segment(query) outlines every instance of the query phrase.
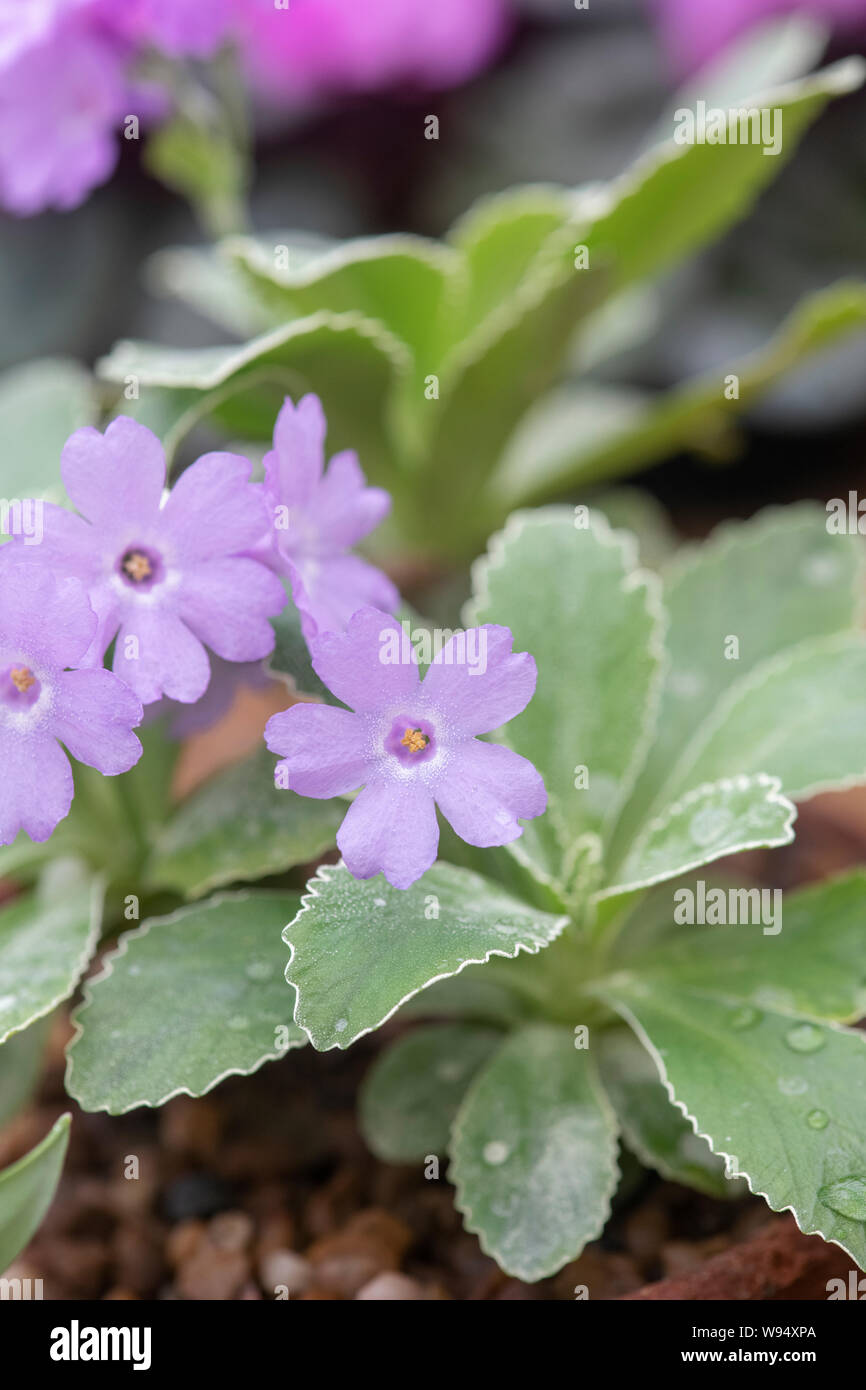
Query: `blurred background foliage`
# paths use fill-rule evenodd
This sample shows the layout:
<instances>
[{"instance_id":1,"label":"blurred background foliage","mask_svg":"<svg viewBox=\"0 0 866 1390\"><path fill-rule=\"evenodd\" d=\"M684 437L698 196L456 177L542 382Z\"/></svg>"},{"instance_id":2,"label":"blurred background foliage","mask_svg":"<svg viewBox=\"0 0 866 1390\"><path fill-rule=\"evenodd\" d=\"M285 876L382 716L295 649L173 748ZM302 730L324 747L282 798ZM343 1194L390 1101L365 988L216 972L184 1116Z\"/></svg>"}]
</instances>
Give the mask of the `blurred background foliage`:
<instances>
[{"instance_id":1,"label":"blurred background foliage","mask_svg":"<svg viewBox=\"0 0 866 1390\"><path fill-rule=\"evenodd\" d=\"M678 89L733 103L772 81L785 81L862 46L856 24L832 34L833 3L814 0L811 16L779 21L776 11L792 7L753 0L752 18L775 17L772 30L739 36L697 80L671 36L683 32L675 0L604 0L579 11L563 0L512 0L513 26L491 67L461 87L435 94L405 90L330 97L313 108L259 114L250 207L250 227L272 246L277 227L323 241L401 231L439 239L479 196L541 181L578 188L616 177L660 136L669 136ZM765 172L768 186L737 226L615 303L615 312L576 349L569 369L610 391L616 422L681 381L713 374L764 346L805 295L863 275L866 96L861 90L829 103L784 168ZM122 337L192 349L249 337L277 322L272 305L255 310L246 295L234 300L221 279L217 324L191 307L197 299L214 313L215 284L204 261L185 260L163 250L204 240L191 210L148 173L155 161L142 142L123 141L118 172L73 213L0 219L0 365L46 356L95 363ZM666 428L647 440L647 484L689 524L689 506L724 498L724 510L748 512L768 498L835 495L857 482L866 411L861 385L866 365L866 335L848 331L841 343L815 355L826 309L855 328L859 305L836 301L818 307L818 330L794 319L794 350L784 344L773 375L782 378L747 409L744 437L708 440L699 457ZM55 429L80 423L97 410L86 381L62 364L50 394ZM595 399L588 414L548 416L554 456L562 434L590 436L599 424ZM33 382L26 369L3 395L2 412L20 409ZM428 113L440 120L439 140L421 138ZM29 440L11 467L25 474ZM701 401L675 401L675 410L698 410ZM249 434L242 416L231 421L239 438ZM735 467L717 471L712 458L733 462ZM603 436L610 414L601 398ZM628 455L613 471L630 472Z\"/></svg>"}]
</instances>

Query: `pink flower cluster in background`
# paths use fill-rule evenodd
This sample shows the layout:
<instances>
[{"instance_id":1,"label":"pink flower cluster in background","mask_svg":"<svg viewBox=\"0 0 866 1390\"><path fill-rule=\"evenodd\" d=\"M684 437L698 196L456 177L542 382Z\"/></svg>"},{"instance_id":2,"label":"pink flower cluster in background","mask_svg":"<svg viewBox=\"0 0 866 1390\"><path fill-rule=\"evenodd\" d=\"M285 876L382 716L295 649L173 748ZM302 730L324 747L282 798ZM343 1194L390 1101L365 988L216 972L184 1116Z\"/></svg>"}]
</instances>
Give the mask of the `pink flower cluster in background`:
<instances>
[{"instance_id":1,"label":"pink flower cluster in background","mask_svg":"<svg viewBox=\"0 0 866 1390\"><path fill-rule=\"evenodd\" d=\"M172 58L208 59L224 44L233 44L240 53L253 94L293 104L336 91L363 92L400 85L440 88L466 81L492 58L506 29L506 0L364 0L293 0L289 6L278 0L55 0L0 0L0 204L23 217L48 208L64 210L77 206L112 173L118 158L119 138L125 116L141 114L147 104L136 72L142 55L154 49Z\"/></svg>"}]
</instances>

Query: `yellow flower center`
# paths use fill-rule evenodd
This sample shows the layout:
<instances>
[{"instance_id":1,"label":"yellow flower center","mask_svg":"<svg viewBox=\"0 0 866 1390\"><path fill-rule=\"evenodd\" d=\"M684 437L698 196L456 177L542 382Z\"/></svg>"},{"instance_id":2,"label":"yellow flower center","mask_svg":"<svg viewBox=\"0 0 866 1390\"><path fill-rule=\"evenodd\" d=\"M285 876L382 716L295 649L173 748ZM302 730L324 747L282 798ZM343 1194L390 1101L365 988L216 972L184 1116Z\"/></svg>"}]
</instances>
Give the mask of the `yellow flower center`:
<instances>
[{"instance_id":1,"label":"yellow flower center","mask_svg":"<svg viewBox=\"0 0 866 1390\"><path fill-rule=\"evenodd\" d=\"M122 568L126 575L135 583L140 583L152 577L153 571L150 559L142 552L138 550L132 550L123 557Z\"/></svg>"},{"instance_id":2,"label":"yellow flower center","mask_svg":"<svg viewBox=\"0 0 866 1390\"><path fill-rule=\"evenodd\" d=\"M35 685L36 679L31 670L27 666L13 667L10 674L12 682L16 688L21 694L25 693Z\"/></svg>"},{"instance_id":3,"label":"yellow flower center","mask_svg":"<svg viewBox=\"0 0 866 1390\"><path fill-rule=\"evenodd\" d=\"M407 748L409 752L416 753L421 751L426 748L429 742L429 738L419 729L407 728L400 743Z\"/></svg>"}]
</instances>

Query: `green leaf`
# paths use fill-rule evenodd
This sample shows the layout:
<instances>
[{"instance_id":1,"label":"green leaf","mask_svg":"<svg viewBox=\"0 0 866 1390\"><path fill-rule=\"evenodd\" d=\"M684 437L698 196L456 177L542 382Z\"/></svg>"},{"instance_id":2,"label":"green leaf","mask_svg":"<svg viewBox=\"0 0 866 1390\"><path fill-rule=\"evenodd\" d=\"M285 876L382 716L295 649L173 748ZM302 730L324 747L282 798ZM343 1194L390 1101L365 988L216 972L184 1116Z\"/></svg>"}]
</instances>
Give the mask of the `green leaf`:
<instances>
[{"instance_id":1,"label":"green leaf","mask_svg":"<svg viewBox=\"0 0 866 1390\"><path fill-rule=\"evenodd\" d=\"M803 299L765 346L743 358L724 364L661 395L652 395L629 388L596 383L562 387L537 402L508 443L493 483L507 506L546 500L571 489L631 473L683 451L730 455L735 417L759 401L776 383L825 350L866 327L866 284L844 281ZM724 393L729 376L738 377L738 399L728 399Z\"/></svg>"},{"instance_id":2,"label":"green leaf","mask_svg":"<svg viewBox=\"0 0 866 1390\"><path fill-rule=\"evenodd\" d=\"M513 516L502 535L492 540L488 558L476 564L471 621L503 623L513 630L516 650L530 650L538 665L537 692L527 709L505 729L502 740L532 761L544 777L549 799L548 810L531 838L516 842L517 851L529 856L541 874L558 878L563 857L579 854L581 844L599 843L608 832L636 776L650 730L660 666L662 620L655 577L635 570L634 546L624 535L611 532L603 517L592 515L588 528L582 528L570 510L554 508ZM576 788L581 766L588 770L588 785Z\"/></svg>"},{"instance_id":3,"label":"green leaf","mask_svg":"<svg viewBox=\"0 0 866 1390\"><path fill-rule=\"evenodd\" d=\"M191 899L233 882L245 882L284 872L296 864L309 862L334 845L336 831L347 810L344 802L309 800L274 785L274 756L264 749L213 777L181 804L164 826L156 842L147 875L152 886L173 889Z\"/></svg>"},{"instance_id":4,"label":"green leaf","mask_svg":"<svg viewBox=\"0 0 866 1390\"><path fill-rule=\"evenodd\" d=\"M664 578L664 603L669 616L668 657L655 737L642 773L614 837L617 847L627 844L657 798L685 744L704 725L723 694L765 660L805 640L848 630L856 624L863 587L863 546L860 537L839 537L828 534L826 510L810 502L761 512L747 523L729 522L718 528L707 542L683 549ZM726 642L732 634L738 641L738 659L726 659ZM773 765L761 770L774 774Z\"/></svg>"},{"instance_id":5,"label":"green leaf","mask_svg":"<svg viewBox=\"0 0 866 1390\"><path fill-rule=\"evenodd\" d=\"M625 983L632 989L636 978L661 991L669 985L699 991L709 984L712 993L754 1010L766 1007L787 1013L840 1022L853 1022L866 1013L866 976L862 967L866 940L866 870L859 871L791 893L768 889L750 888L717 880L711 886L726 893L726 916L736 916L741 925L678 927L668 939L627 954ZM673 925L677 905L687 906L690 899L680 896L686 886L694 895L698 886L691 880L667 889L668 915ZM763 927L757 920L761 903ZM742 920L747 914L752 926Z\"/></svg>"},{"instance_id":6,"label":"green leaf","mask_svg":"<svg viewBox=\"0 0 866 1390\"><path fill-rule=\"evenodd\" d=\"M442 349L437 339L443 325L443 301L449 279L458 269L459 258L443 244L408 234L348 240L313 254L305 247L296 255L290 243L275 233L269 245L263 237L234 239L224 245L224 253L231 256L268 307L282 319L312 314L324 309L340 314L354 311L378 322L411 350L418 368L435 369ZM280 268L279 255L288 253L289 267Z\"/></svg>"},{"instance_id":7,"label":"green leaf","mask_svg":"<svg viewBox=\"0 0 866 1390\"><path fill-rule=\"evenodd\" d=\"M761 773L703 783L668 806L663 813L651 818L635 839L623 863L608 872L607 885L598 891L605 898L661 882L688 870L744 850L786 844L794 838L793 825L797 809L781 794L780 780Z\"/></svg>"},{"instance_id":8,"label":"green leaf","mask_svg":"<svg viewBox=\"0 0 866 1390\"><path fill-rule=\"evenodd\" d=\"M270 316L261 306L242 273L225 253L222 246L171 246L156 252L148 259L145 269L148 287L158 297L175 299L222 329L241 338L249 338L266 331L272 325Z\"/></svg>"},{"instance_id":9,"label":"green leaf","mask_svg":"<svg viewBox=\"0 0 866 1390\"><path fill-rule=\"evenodd\" d=\"M458 249L464 259L463 288L460 307L454 314L458 326L453 335L455 340L476 328L501 306L505 299L516 292L548 239L566 223L573 210L573 195L563 186L538 184L515 188L480 199L458 221L449 233L449 242Z\"/></svg>"},{"instance_id":10,"label":"green leaf","mask_svg":"<svg viewBox=\"0 0 866 1390\"><path fill-rule=\"evenodd\" d=\"M46 358L10 369L0 374L0 438L4 440L3 495L7 500L37 498L59 502L64 498L59 473L60 455L68 436L80 427L93 423L98 415L93 380L88 372L72 360Z\"/></svg>"},{"instance_id":11,"label":"green leaf","mask_svg":"<svg viewBox=\"0 0 866 1390\"><path fill-rule=\"evenodd\" d=\"M370 474L382 469L388 453L384 430L393 385L410 370L411 360L404 346L380 325L356 313L334 314L325 311L294 321L239 346L175 350L154 344L121 341L97 366L102 378L125 385L131 380L140 390L140 401L122 401L122 409L145 422L161 436L170 459L192 426L209 416L239 438L270 440L276 416L287 393L295 397L311 389L321 397L328 419L328 450L356 449Z\"/></svg>"},{"instance_id":12,"label":"green leaf","mask_svg":"<svg viewBox=\"0 0 866 1390\"><path fill-rule=\"evenodd\" d=\"M285 930L284 939L293 952L285 976L298 993L295 1020L318 1050L345 1048L386 1021L405 1002L432 983L496 956L516 957L522 950L534 955L557 937L569 919L534 909L476 873L440 861L407 891L394 890L380 875L368 882L355 879L344 866L322 867L308 885L301 912Z\"/></svg>"},{"instance_id":13,"label":"green leaf","mask_svg":"<svg viewBox=\"0 0 866 1390\"><path fill-rule=\"evenodd\" d=\"M697 1135L679 1109L672 1104L649 1054L627 1027L602 1031L600 1069L603 1086L616 1111L627 1144L644 1164L655 1169L666 1179L678 1182L717 1198L727 1198L741 1195L741 1185L726 1178L724 1161L713 1153L706 1141Z\"/></svg>"},{"instance_id":14,"label":"green leaf","mask_svg":"<svg viewBox=\"0 0 866 1390\"><path fill-rule=\"evenodd\" d=\"M67 1091L86 1109L121 1114L140 1106L159 1106L177 1094L201 1096L231 1074L247 1075L306 1040L291 1020L294 996L283 980L284 953L280 944L280 930L297 907L297 894L242 892L215 897L162 918L153 919L121 937L117 949L106 957L103 972L85 985L84 1002L75 1013L76 1035L68 1048Z\"/></svg>"},{"instance_id":15,"label":"green leaf","mask_svg":"<svg viewBox=\"0 0 866 1390\"><path fill-rule=\"evenodd\" d=\"M360 1121L367 1144L377 1156L387 1162L408 1163L422 1160L429 1154L440 1155L445 1153L453 1120L471 1078L503 1039L501 1032L459 1023L419 1028L399 1040L379 1057L365 1079L360 1095Z\"/></svg>"},{"instance_id":16,"label":"green leaf","mask_svg":"<svg viewBox=\"0 0 866 1390\"><path fill-rule=\"evenodd\" d=\"M428 511L438 510L447 526L438 542L460 552L479 542L502 517L504 508L497 487L484 486L493 474L512 431L534 401L554 385L580 320L598 305L603 292L602 275L578 269L562 254L546 249L515 292L445 356L441 369L441 400L428 403L424 418L429 422L428 467L434 484L426 499ZM572 244L573 231L567 227L557 235L557 243ZM422 515L419 544L425 540Z\"/></svg>"},{"instance_id":17,"label":"green leaf","mask_svg":"<svg viewBox=\"0 0 866 1390\"><path fill-rule=\"evenodd\" d=\"M68 1144L71 1116L68 1112L59 1118L47 1136L22 1159L0 1172L0 1274L6 1271L39 1227L53 1199L61 1173Z\"/></svg>"},{"instance_id":18,"label":"green leaf","mask_svg":"<svg viewBox=\"0 0 866 1390\"><path fill-rule=\"evenodd\" d=\"M78 865L58 861L41 890L14 900L0 911L0 1043L29 1027L72 993L98 942L102 907L102 886L88 879Z\"/></svg>"},{"instance_id":19,"label":"green leaf","mask_svg":"<svg viewBox=\"0 0 866 1390\"><path fill-rule=\"evenodd\" d=\"M608 258L613 267L615 287L659 272L716 238L746 212L763 187L776 177L783 162L793 154L802 135L831 99L861 87L866 68L860 58L848 58L808 77L759 94L742 105L782 109L783 149L777 157L766 156L762 144L677 144L672 138L644 155L620 177L596 192L597 204L580 239L588 246L591 262Z\"/></svg>"},{"instance_id":20,"label":"green leaf","mask_svg":"<svg viewBox=\"0 0 866 1390\"><path fill-rule=\"evenodd\" d=\"M577 1050L567 1029L536 1023L513 1033L476 1077L466 1095L455 1120L449 1175L457 1189L456 1205L464 1213L466 1228L478 1234L483 1248L511 1275L530 1282L546 1277L579 1254L586 1242L601 1234L618 1178L616 1116L599 1085L594 1061L586 1050Z\"/></svg>"},{"instance_id":21,"label":"green leaf","mask_svg":"<svg viewBox=\"0 0 866 1390\"><path fill-rule=\"evenodd\" d=\"M727 774L751 775L761 770L779 778L785 794L796 801L825 790L854 785L866 779L866 722L863 718L863 692L866 687L866 642L860 634L845 633L804 643L769 660L732 686L682 755L664 789L663 796L679 796L692 787Z\"/></svg>"},{"instance_id":22,"label":"green leaf","mask_svg":"<svg viewBox=\"0 0 866 1390\"><path fill-rule=\"evenodd\" d=\"M792 1209L801 1229L840 1244L863 1267L866 1261L866 1036L833 1024L819 1022L768 1003L761 1009L744 1005L709 973L699 982L682 981L674 971L648 978L628 972L608 982L603 996L635 1030L651 1054L671 1098L715 1153L728 1159L728 1171L746 1178L752 1191L763 1195L774 1210ZM818 936L824 924L815 920L811 929ZM773 941L774 952L781 949L784 935Z\"/></svg>"},{"instance_id":23,"label":"green leaf","mask_svg":"<svg viewBox=\"0 0 866 1390\"><path fill-rule=\"evenodd\" d=\"M752 94L804 76L818 63L830 37L828 26L803 12L754 24L698 70L685 86L671 97L669 109L657 128L658 138L667 138L677 109L692 107L698 99L703 99L708 107L749 106Z\"/></svg>"},{"instance_id":24,"label":"green leaf","mask_svg":"<svg viewBox=\"0 0 866 1390\"><path fill-rule=\"evenodd\" d=\"M0 1046L0 1128L25 1105L38 1084L43 1055L52 1017L47 1014L22 1032L16 1033Z\"/></svg>"}]
</instances>

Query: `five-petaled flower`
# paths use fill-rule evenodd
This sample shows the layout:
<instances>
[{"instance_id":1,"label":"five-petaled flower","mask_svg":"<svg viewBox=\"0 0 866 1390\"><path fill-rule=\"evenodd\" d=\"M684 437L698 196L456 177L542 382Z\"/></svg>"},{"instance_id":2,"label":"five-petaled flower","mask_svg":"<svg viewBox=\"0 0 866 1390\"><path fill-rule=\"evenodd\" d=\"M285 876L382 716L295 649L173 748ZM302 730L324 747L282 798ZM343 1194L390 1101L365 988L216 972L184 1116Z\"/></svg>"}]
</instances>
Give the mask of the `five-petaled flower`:
<instances>
[{"instance_id":1,"label":"five-petaled flower","mask_svg":"<svg viewBox=\"0 0 866 1390\"><path fill-rule=\"evenodd\" d=\"M276 421L272 450L264 457L265 489L273 527L258 554L291 580L293 597L301 616L304 637L309 641L319 632L342 631L355 610L368 605L393 613L399 603L399 594L385 574L347 550L371 532L390 511L390 497L384 489L368 487L354 451L338 452L324 471L325 416L319 398L309 393L296 406L287 398Z\"/></svg>"},{"instance_id":2,"label":"five-petaled flower","mask_svg":"<svg viewBox=\"0 0 866 1390\"><path fill-rule=\"evenodd\" d=\"M97 622L82 585L73 578L59 580L46 570L21 562L5 546L0 553L0 768L0 844L10 844L22 828L35 841L45 841L68 813L73 795L72 771L62 743L73 757L109 776L127 772L138 760L143 750L132 730L142 720L142 704L125 683L105 669L67 669L78 665L92 642Z\"/></svg>"},{"instance_id":3,"label":"five-petaled flower","mask_svg":"<svg viewBox=\"0 0 866 1390\"><path fill-rule=\"evenodd\" d=\"M512 653L512 634L507 627L486 625L487 668L482 675L455 660L455 637L444 646L421 680L415 659L396 664L382 662L383 639L390 629L400 630L397 621L369 607L355 613L345 634L325 634L312 643L313 664L322 681L348 709L309 703L298 704L268 720L266 744L284 760L277 767L276 783L307 797L330 798L363 787L348 811L336 838L346 864L355 877L367 879L380 872L398 889L406 889L435 862L438 845L437 805L456 833L471 845L488 847L506 844L523 834L520 820L540 816L546 808L546 793L541 776L529 761L501 744L480 741L477 736L497 729L521 712L534 694L537 667L529 653Z\"/></svg>"},{"instance_id":4,"label":"five-petaled flower","mask_svg":"<svg viewBox=\"0 0 866 1390\"><path fill-rule=\"evenodd\" d=\"M165 497L166 465L161 443L147 428L124 416L111 422L104 435L89 426L73 433L62 452L61 469L67 492L81 515L45 505L43 543L27 552L34 566L48 565L56 574L80 579L99 620L84 665L101 665L107 648L116 637L113 668L147 705L164 695L186 704L198 700L208 687L210 668L205 645L226 661L250 662L270 654L276 640L268 618L280 612L287 598L277 575L245 553L267 527L267 512L260 487L249 482L251 466L247 459L228 453L210 453L191 465Z\"/></svg>"}]
</instances>

